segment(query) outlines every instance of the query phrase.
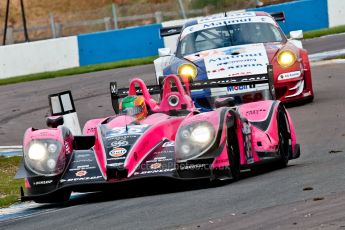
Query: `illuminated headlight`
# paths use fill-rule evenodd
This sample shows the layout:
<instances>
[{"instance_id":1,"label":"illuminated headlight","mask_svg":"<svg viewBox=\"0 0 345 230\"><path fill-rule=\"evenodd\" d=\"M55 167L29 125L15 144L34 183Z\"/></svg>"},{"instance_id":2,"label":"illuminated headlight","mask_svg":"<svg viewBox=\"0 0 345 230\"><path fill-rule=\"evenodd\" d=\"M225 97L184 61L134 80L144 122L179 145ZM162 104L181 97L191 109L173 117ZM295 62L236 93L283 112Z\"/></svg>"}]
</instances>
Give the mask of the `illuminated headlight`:
<instances>
[{"instance_id":1,"label":"illuminated headlight","mask_svg":"<svg viewBox=\"0 0 345 230\"><path fill-rule=\"evenodd\" d=\"M58 142L54 140L44 139L38 140L32 140L24 149L24 158L26 167L36 174L41 175L47 176L51 176L60 174L63 170L66 162L65 155L61 153L62 145Z\"/></svg>"},{"instance_id":2,"label":"illuminated headlight","mask_svg":"<svg viewBox=\"0 0 345 230\"><path fill-rule=\"evenodd\" d=\"M32 160L37 160L35 161L42 160L47 156L47 150L43 144L39 143L33 143L29 148L28 153L28 157Z\"/></svg>"},{"instance_id":3,"label":"illuminated headlight","mask_svg":"<svg viewBox=\"0 0 345 230\"><path fill-rule=\"evenodd\" d=\"M211 127L205 126L198 126L192 131L191 136L191 140L195 142L203 144L204 143L209 143L212 138L212 131L214 131L209 128Z\"/></svg>"},{"instance_id":4,"label":"illuminated headlight","mask_svg":"<svg viewBox=\"0 0 345 230\"><path fill-rule=\"evenodd\" d=\"M197 75L197 70L196 66L195 66L192 64L181 64L183 65L179 66L178 71L178 75L179 75L184 78L190 79L194 79Z\"/></svg>"},{"instance_id":5,"label":"illuminated headlight","mask_svg":"<svg viewBox=\"0 0 345 230\"><path fill-rule=\"evenodd\" d=\"M208 122L204 121L205 122L200 122L192 124L182 127L180 127L177 133L175 146L176 154L177 161L183 161L195 158L201 155L209 149L212 145L215 139L215 130L212 125Z\"/></svg>"},{"instance_id":6,"label":"illuminated headlight","mask_svg":"<svg viewBox=\"0 0 345 230\"><path fill-rule=\"evenodd\" d=\"M286 50L279 52L277 60L280 66L284 68L287 68L291 66L295 63L297 59L295 54L292 51Z\"/></svg>"}]
</instances>

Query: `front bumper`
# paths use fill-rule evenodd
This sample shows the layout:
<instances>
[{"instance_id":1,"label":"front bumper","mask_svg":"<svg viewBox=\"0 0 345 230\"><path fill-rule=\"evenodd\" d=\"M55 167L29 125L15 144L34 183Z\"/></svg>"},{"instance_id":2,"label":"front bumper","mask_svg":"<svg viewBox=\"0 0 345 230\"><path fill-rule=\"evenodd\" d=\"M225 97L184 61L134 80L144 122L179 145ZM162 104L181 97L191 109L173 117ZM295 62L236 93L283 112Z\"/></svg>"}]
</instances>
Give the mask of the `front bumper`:
<instances>
[{"instance_id":1,"label":"front bumper","mask_svg":"<svg viewBox=\"0 0 345 230\"><path fill-rule=\"evenodd\" d=\"M313 99L313 92L310 86L308 86L306 81L303 78L302 80L292 81L283 83L279 83L275 84L276 94L276 98L281 101L285 103L288 102L294 102Z\"/></svg>"}]
</instances>

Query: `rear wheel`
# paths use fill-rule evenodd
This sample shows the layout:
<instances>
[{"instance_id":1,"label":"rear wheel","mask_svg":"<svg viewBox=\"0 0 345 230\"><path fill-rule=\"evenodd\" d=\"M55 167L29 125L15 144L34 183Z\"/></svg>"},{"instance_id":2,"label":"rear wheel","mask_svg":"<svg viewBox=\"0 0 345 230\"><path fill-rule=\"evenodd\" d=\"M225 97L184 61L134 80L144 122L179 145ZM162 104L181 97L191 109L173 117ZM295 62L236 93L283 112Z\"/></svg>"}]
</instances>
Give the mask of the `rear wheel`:
<instances>
[{"instance_id":1,"label":"rear wheel","mask_svg":"<svg viewBox=\"0 0 345 230\"><path fill-rule=\"evenodd\" d=\"M286 167L288 163L290 155L291 139L290 129L289 128L287 116L283 108L279 108L278 115L277 113L278 130L279 144L278 142L279 160L279 167Z\"/></svg>"}]
</instances>

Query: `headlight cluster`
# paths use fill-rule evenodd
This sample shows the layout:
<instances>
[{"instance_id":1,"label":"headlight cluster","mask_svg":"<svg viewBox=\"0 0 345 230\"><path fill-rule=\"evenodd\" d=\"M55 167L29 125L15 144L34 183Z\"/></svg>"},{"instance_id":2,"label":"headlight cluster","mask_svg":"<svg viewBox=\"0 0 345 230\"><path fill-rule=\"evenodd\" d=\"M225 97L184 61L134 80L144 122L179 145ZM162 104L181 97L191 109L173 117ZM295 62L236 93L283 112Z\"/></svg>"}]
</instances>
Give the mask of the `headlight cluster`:
<instances>
[{"instance_id":1,"label":"headlight cluster","mask_svg":"<svg viewBox=\"0 0 345 230\"><path fill-rule=\"evenodd\" d=\"M284 68L287 68L291 66L296 62L297 58L295 54L291 51L287 50L282 50L278 55L277 60L279 65Z\"/></svg>"},{"instance_id":2,"label":"headlight cluster","mask_svg":"<svg viewBox=\"0 0 345 230\"><path fill-rule=\"evenodd\" d=\"M204 121L205 122L200 122L185 126L184 127L180 127L177 133L175 147L177 160L180 161L191 159L196 157L200 155L209 148L215 139L215 131L212 125L208 122Z\"/></svg>"},{"instance_id":3,"label":"headlight cluster","mask_svg":"<svg viewBox=\"0 0 345 230\"><path fill-rule=\"evenodd\" d=\"M191 79L193 80L197 75L197 69L195 65L187 63L188 64L183 64L179 66L178 71L178 75L179 75L184 78Z\"/></svg>"},{"instance_id":4,"label":"headlight cluster","mask_svg":"<svg viewBox=\"0 0 345 230\"><path fill-rule=\"evenodd\" d=\"M36 174L40 175L51 176L59 174L63 172L65 165L66 160L64 154L60 154L62 146L59 142L53 140L45 139L41 139L39 140L32 140L24 149L24 154L25 164L30 170Z\"/></svg>"}]
</instances>

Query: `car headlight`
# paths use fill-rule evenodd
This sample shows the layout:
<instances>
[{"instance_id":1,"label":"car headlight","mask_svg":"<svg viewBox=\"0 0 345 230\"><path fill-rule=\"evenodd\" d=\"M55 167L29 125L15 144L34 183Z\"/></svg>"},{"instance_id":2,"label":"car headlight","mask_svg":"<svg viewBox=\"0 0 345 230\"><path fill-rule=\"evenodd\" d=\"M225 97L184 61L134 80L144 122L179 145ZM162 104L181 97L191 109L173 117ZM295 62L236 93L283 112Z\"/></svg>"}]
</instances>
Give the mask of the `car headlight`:
<instances>
[{"instance_id":1,"label":"car headlight","mask_svg":"<svg viewBox=\"0 0 345 230\"><path fill-rule=\"evenodd\" d=\"M66 160L65 155L61 153L62 145L58 142L54 140L46 139L41 139L39 140L32 140L24 149L24 158L26 167L30 170L36 174L40 175L49 176L57 175L63 172L65 165Z\"/></svg>"},{"instance_id":2,"label":"car headlight","mask_svg":"<svg viewBox=\"0 0 345 230\"><path fill-rule=\"evenodd\" d=\"M295 63L297 59L296 55L292 51L286 50L279 52L277 60L279 65L284 68L287 68L291 66Z\"/></svg>"},{"instance_id":3,"label":"car headlight","mask_svg":"<svg viewBox=\"0 0 345 230\"><path fill-rule=\"evenodd\" d=\"M194 79L197 75L197 69L195 65L188 63L187 64L183 64L179 66L178 71L178 75L179 75L184 78L190 79Z\"/></svg>"},{"instance_id":4,"label":"car headlight","mask_svg":"<svg viewBox=\"0 0 345 230\"><path fill-rule=\"evenodd\" d=\"M176 156L177 161L183 161L195 158L201 155L208 149L212 146L212 144L215 139L215 130L212 125L208 122L204 121L205 122L200 122L181 127L179 129L177 133L175 146Z\"/></svg>"}]
</instances>

